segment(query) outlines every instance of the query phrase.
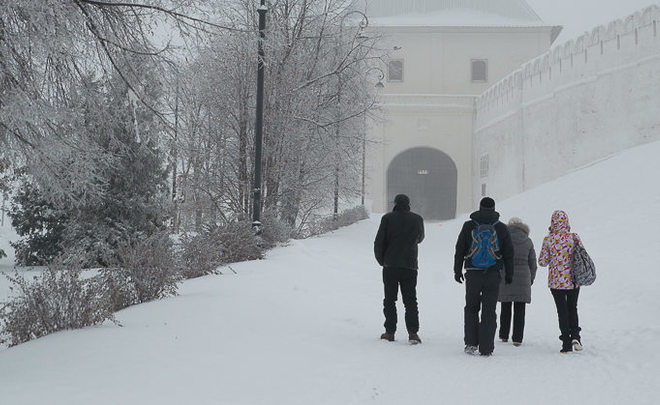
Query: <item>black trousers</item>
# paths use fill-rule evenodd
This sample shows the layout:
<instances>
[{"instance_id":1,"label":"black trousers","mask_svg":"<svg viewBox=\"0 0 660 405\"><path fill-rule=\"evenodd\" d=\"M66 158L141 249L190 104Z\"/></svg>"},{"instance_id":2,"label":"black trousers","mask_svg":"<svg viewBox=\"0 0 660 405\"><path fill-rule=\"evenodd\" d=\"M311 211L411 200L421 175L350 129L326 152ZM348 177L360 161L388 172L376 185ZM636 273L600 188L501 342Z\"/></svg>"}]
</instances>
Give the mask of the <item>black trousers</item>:
<instances>
[{"instance_id":1,"label":"black trousers","mask_svg":"<svg viewBox=\"0 0 660 405\"><path fill-rule=\"evenodd\" d=\"M508 339L511 326L512 314L512 306L513 308L513 329L512 338L513 342L522 343L523 339L525 320L525 316L526 302L501 302L500 324L499 337L502 339Z\"/></svg>"},{"instance_id":2,"label":"black trousers","mask_svg":"<svg viewBox=\"0 0 660 405\"><path fill-rule=\"evenodd\" d=\"M560 339L565 342L575 339L580 339L580 331L577 308L579 293L579 288L569 290L551 289L552 294L556 305L561 334Z\"/></svg>"},{"instance_id":3,"label":"black trousers","mask_svg":"<svg viewBox=\"0 0 660 405\"><path fill-rule=\"evenodd\" d=\"M398 295L398 291L400 286L402 298L405 308L405 322L408 333L417 333L419 329L418 306L416 292L417 279L418 271L413 269L390 267L383 267L383 274L384 291L383 312L385 316L385 321L384 325L386 332L393 333L396 331L397 323L397 316L396 303Z\"/></svg>"},{"instance_id":4,"label":"black trousers","mask_svg":"<svg viewBox=\"0 0 660 405\"><path fill-rule=\"evenodd\" d=\"M465 275L466 295L466 304L464 310L464 341L465 345L474 346L478 346L480 354L489 354L493 352L494 348L494 341L497 324L496 306L499 293L499 287L501 278L499 270L468 270ZM481 318L478 316L481 310Z\"/></svg>"}]
</instances>

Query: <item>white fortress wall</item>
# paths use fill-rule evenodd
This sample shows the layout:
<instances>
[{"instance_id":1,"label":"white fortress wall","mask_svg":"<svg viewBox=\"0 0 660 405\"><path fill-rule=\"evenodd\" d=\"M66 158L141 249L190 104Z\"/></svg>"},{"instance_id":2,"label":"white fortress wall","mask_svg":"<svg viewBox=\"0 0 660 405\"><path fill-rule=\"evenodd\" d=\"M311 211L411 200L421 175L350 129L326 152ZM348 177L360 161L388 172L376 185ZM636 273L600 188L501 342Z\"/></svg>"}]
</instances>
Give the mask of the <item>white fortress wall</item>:
<instances>
[{"instance_id":1,"label":"white fortress wall","mask_svg":"<svg viewBox=\"0 0 660 405\"><path fill-rule=\"evenodd\" d=\"M660 138L660 7L651 6L624 19L611 22L549 51L530 61L487 90L476 102L474 136L473 199L477 202L485 188L485 194L502 199L561 176L571 171L625 149Z\"/></svg>"}]
</instances>

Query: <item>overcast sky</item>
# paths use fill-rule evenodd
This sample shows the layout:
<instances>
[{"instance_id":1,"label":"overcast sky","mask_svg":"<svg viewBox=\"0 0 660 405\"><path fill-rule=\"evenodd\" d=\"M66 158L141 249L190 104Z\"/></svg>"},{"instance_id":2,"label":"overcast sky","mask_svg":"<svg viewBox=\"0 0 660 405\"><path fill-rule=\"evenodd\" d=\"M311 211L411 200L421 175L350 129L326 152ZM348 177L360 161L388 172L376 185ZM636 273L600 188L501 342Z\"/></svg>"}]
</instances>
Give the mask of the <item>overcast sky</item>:
<instances>
[{"instance_id":1,"label":"overcast sky","mask_svg":"<svg viewBox=\"0 0 660 405\"><path fill-rule=\"evenodd\" d=\"M660 5L660 1L648 0L526 0L530 5L545 22L552 25L564 25L564 30L555 44L563 43L578 36L585 31L589 31L597 25L605 24L612 20L624 17L648 6L654 4Z\"/></svg>"}]
</instances>

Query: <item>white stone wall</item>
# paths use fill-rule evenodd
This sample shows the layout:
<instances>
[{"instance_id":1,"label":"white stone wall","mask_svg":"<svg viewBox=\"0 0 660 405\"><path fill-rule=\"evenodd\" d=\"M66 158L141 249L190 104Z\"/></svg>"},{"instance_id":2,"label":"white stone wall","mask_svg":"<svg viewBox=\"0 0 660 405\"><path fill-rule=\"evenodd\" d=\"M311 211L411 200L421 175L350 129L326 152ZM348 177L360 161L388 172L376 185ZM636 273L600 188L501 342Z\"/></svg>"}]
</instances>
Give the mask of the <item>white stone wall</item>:
<instances>
[{"instance_id":1,"label":"white stone wall","mask_svg":"<svg viewBox=\"0 0 660 405\"><path fill-rule=\"evenodd\" d=\"M501 199L514 195L630 147L660 139L660 7L652 6L622 20L618 20L557 47L530 61L494 85L477 99L474 130L473 203L482 197L482 186L486 184L486 194ZM482 164L486 159L488 168L482 171Z\"/></svg>"}]
</instances>

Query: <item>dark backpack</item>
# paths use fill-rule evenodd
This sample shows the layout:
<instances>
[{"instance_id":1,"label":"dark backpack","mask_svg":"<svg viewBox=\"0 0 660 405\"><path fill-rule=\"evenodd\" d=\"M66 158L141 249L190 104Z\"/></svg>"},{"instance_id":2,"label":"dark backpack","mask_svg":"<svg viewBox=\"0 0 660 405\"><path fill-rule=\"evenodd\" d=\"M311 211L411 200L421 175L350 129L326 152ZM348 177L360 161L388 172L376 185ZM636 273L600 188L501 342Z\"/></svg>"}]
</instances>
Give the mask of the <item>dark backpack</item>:
<instances>
[{"instance_id":1,"label":"dark backpack","mask_svg":"<svg viewBox=\"0 0 660 405\"><path fill-rule=\"evenodd\" d=\"M589 286L595 281L596 277L595 265L583 246L581 246L574 238L574 245L571 254L571 267L574 283L580 286Z\"/></svg>"},{"instance_id":2,"label":"dark backpack","mask_svg":"<svg viewBox=\"0 0 660 405\"><path fill-rule=\"evenodd\" d=\"M472 268L485 269L491 267L502 257L499 253L499 245L496 231L494 226L500 221L496 221L491 224L481 224L474 220L476 227L472 232L472 242L469 254L464 259L471 259Z\"/></svg>"}]
</instances>

